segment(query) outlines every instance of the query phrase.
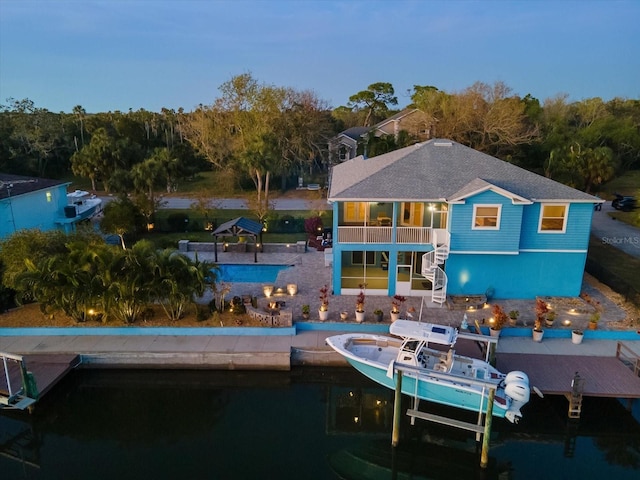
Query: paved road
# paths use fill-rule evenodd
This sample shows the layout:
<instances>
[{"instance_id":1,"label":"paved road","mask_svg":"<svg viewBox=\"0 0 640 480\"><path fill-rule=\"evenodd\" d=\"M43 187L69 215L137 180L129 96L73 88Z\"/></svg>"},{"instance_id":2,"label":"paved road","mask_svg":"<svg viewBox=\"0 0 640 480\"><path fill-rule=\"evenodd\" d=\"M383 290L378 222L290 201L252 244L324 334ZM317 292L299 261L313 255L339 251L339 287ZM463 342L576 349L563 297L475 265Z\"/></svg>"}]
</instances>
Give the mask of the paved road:
<instances>
[{"instance_id":1,"label":"paved road","mask_svg":"<svg viewBox=\"0 0 640 480\"><path fill-rule=\"evenodd\" d=\"M611 201L602 205L602 210L594 212L591 231L593 235L597 236L603 242L611 245L635 257L640 258L640 229L619 221L615 220L607 214L616 211L611 205Z\"/></svg>"},{"instance_id":2,"label":"paved road","mask_svg":"<svg viewBox=\"0 0 640 480\"><path fill-rule=\"evenodd\" d=\"M289 198L275 199L271 201L275 210L330 210L331 206L327 203L326 199L319 199L313 200ZM211 200L211 206L220 209L248 209L247 203L244 199L236 198L218 198ZM162 208L179 209L189 209L194 202L194 199L177 197L167 197L163 199L164 203ZM108 196L100 196L105 204L114 199L116 197Z\"/></svg>"},{"instance_id":3,"label":"paved road","mask_svg":"<svg viewBox=\"0 0 640 480\"><path fill-rule=\"evenodd\" d=\"M602 211L594 211L591 232L603 241L633 256L640 258L640 229L612 219L607 212L615 212L609 201L602 205ZM272 202L275 210L331 210L330 206L325 199L312 200L289 198L275 199ZM221 209L248 209L246 200L238 198L212 199L212 206ZM166 197L163 208L180 209L189 209L194 199L177 197ZM101 197L105 203L111 201L114 197L105 196Z\"/></svg>"}]
</instances>

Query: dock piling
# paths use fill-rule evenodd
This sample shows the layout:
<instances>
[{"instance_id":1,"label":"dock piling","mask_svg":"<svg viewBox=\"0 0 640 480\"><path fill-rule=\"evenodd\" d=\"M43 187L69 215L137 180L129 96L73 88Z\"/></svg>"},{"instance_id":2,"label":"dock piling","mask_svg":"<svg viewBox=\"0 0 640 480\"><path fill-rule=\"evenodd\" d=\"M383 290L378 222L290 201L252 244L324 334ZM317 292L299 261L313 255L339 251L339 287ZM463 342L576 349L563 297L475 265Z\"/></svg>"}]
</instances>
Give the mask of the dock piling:
<instances>
[{"instance_id":1,"label":"dock piling","mask_svg":"<svg viewBox=\"0 0 640 480\"><path fill-rule=\"evenodd\" d=\"M403 375L402 370L397 370L396 385L394 401L393 427L392 436L392 446L395 447L399 444L400 431L401 418L402 390L402 377Z\"/></svg>"}]
</instances>

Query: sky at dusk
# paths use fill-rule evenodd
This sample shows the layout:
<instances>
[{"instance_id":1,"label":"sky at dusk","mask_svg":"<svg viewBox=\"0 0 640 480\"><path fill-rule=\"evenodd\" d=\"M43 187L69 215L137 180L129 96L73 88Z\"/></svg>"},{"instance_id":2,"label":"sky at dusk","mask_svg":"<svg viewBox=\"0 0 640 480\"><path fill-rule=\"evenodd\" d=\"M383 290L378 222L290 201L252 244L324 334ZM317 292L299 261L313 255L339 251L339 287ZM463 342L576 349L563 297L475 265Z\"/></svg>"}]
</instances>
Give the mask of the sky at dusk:
<instances>
[{"instance_id":1,"label":"sky at dusk","mask_svg":"<svg viewBox=\"0 0 640 480\"><path fill-rule=\"evenodd\" d=\"M178 109L189 111L200 104L211 104L220 94L218 87L233 76L247 72L263 84L313 91L333 108L347 103L350 96L376 82L391 82L402 107L410 102L408 91L415 85L431 85L453 94L479 82L504 81L518 95L530 94L541 100L566 93L571 101L600 96L604 101L615 97L640 98L640 0L441 1L377 0L360 1L264 0L161 1L153 0L50 0L46 1L0 0L0 105L11 99L29 98L39 107L68 113L78 104L90 113L112 111Z\"/></svg>"}]
</instances>

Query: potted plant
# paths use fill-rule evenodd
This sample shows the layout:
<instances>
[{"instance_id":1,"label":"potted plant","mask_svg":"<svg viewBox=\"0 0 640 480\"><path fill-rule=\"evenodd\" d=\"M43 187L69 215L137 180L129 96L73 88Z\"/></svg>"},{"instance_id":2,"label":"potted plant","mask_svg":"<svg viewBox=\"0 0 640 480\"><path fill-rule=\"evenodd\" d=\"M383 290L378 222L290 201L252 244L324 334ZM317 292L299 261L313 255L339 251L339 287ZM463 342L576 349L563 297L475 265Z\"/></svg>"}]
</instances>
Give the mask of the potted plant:
<instances>
[{"instance_id":1,"label":"potted plant","mask_svg":"<svg viewBox=\"0 0 640 480\"><path fill-rule=\"evenodd\" d=\"M374 317L377 320L375 321L381 322L383 319L383 312L382 310L378 308L373 311Z\"/></svg>"},{"instance_id":2,"label":"potted plant","mask_svg":"<svg viewBox=\"0 0 640 480\"><path fill-rule=\"evenodd\" d=\"M600 311L596 311L591 314L589 321L588 327L591 331L596 329L601 316Z\"/></svg>"},{"instance_id":3,"label":"potted plant","mask_svg":"<svg viewBox=\"0 0 640 480\"><path fill-rule=\"evenodd\" d=\"M534 309L535 311L536 317L532 333L534 342L541 342L543 337L544 332L542 328L542 325L545 320L545 317L549 310L546 302L539 298L536 301Z\"/></svg>"},{"instance_id":4,"label":"potted plant","mask_svg":"<svg viewBox=\"0 0 640 480\"><path fill-rule=\"evenodd\" d=\"M508 315L504 311L502 307L498 304L494 304L492 308L493 321L491 322L490 333L493 336L499 336L502 329L508 320Z\"/></svg>"},{"instance_id":5,"label":"potted plant","mask_svg":"<svg viewBox=\"0 0 640 480\"><path fill-rule=\"evenodd\" d=\"M510 326L515 327L517 323L517 320L520 314L521 313L517 310L511 310L508 315L509 317L509 322Z\"/></svg>"},{"instance_id":6,"label":"potted plant","mask_svg":"<svg viewBox=\"0 0 640 480\"><path fill-rule=\"evenodd\" d=\"M304 319L309 319L310 315L310 306L307 304L303 305L302 305L301 309L302 311L302 315Z\"/></svg>"},{"instance_id":7,"label":"potted plant","mask_svg":"<svg viewBox=\"0 0 640 480\"><path fill-rule=\"evenodd\" d=\"M319 292L320 305L319 310L319 320L324 321L328 319L328 308L329 304L328 295L328 289L327 285L323 285L320 289Z\"/></svg>"},{"instance_id":8,"label":"potted plant","mask_svg":"<svg viewBox=\"0 0 640 480\"><path fill-rule=\"evenodd\" d=\"M572 329L572 343L575 344L581 344L584 336L584 332L582 330L578 329L574 329L573 331Z\"/></svg>"},{"instance_id":9,"label":"potted plant","mask_svg":"<svg viewBox=\"0 0 640 480\"><path fill-rule=\"evenodd\" d=\"M556 313L553 311L549 311L547 315L546 314L545 323L546 327L552 328L554 321L556 317Z\"/></svg>"},{"instance_id":10,"label":"potted plant","mask_svg":"<svg viewBox=\"0 0 640 480\"><path fill-rule=\"evenodd\" d=\"M391 317L391 321L396 321L400 315L400 311L402 304L406 301L406 297L399 295L394 295L391 302L392 304L392 308L390 313Z\"/></svg>"},{"instance_id":11,"label":"potted plant","mask_svg":"<svg viewBox=\"0 0 640 480\"><path fill-rule=\"evenodd\" d=\"M341 311L340 314L340 319L344 321L348 319L348 312L346 311Z\"/></svg>"},{"instance_id":12,"label":"potted plant","mask_svg":"<svg viewBox=\"0 0 640 480\"><path fill-rule=\"evenodd\" d=\"M364 305L365 301L365 294L364 290L366 286L365 284L360 284L360 292L356 298L356 307L355 311L356 321L360 323L364 321L365 315Z\"/></svg>"}]
</instances>

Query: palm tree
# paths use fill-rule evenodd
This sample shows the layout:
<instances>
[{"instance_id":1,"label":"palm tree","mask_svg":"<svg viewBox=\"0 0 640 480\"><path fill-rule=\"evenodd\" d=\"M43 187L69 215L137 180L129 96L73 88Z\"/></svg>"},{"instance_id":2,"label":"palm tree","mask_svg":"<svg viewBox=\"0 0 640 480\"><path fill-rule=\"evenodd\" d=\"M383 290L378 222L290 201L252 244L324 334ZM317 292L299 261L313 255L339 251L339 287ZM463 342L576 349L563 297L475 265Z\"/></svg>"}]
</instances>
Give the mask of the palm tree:
<instances>
[{"instance_id":1,"label":"palm tree","mask_svg":"<svg viewBox=\"0 0 640 480\"><path fill-rule=\"evenodd\" d=\"M154 292L155 300L160 303L170 320L175 321L183 316L187 307L195 302L196 296L202 296L211 280L211 269L213 265L207 262L192 261L186 256L171 249L166 249L159 253L156 258L154 281Z\"/></svg>"}]
</instances>

